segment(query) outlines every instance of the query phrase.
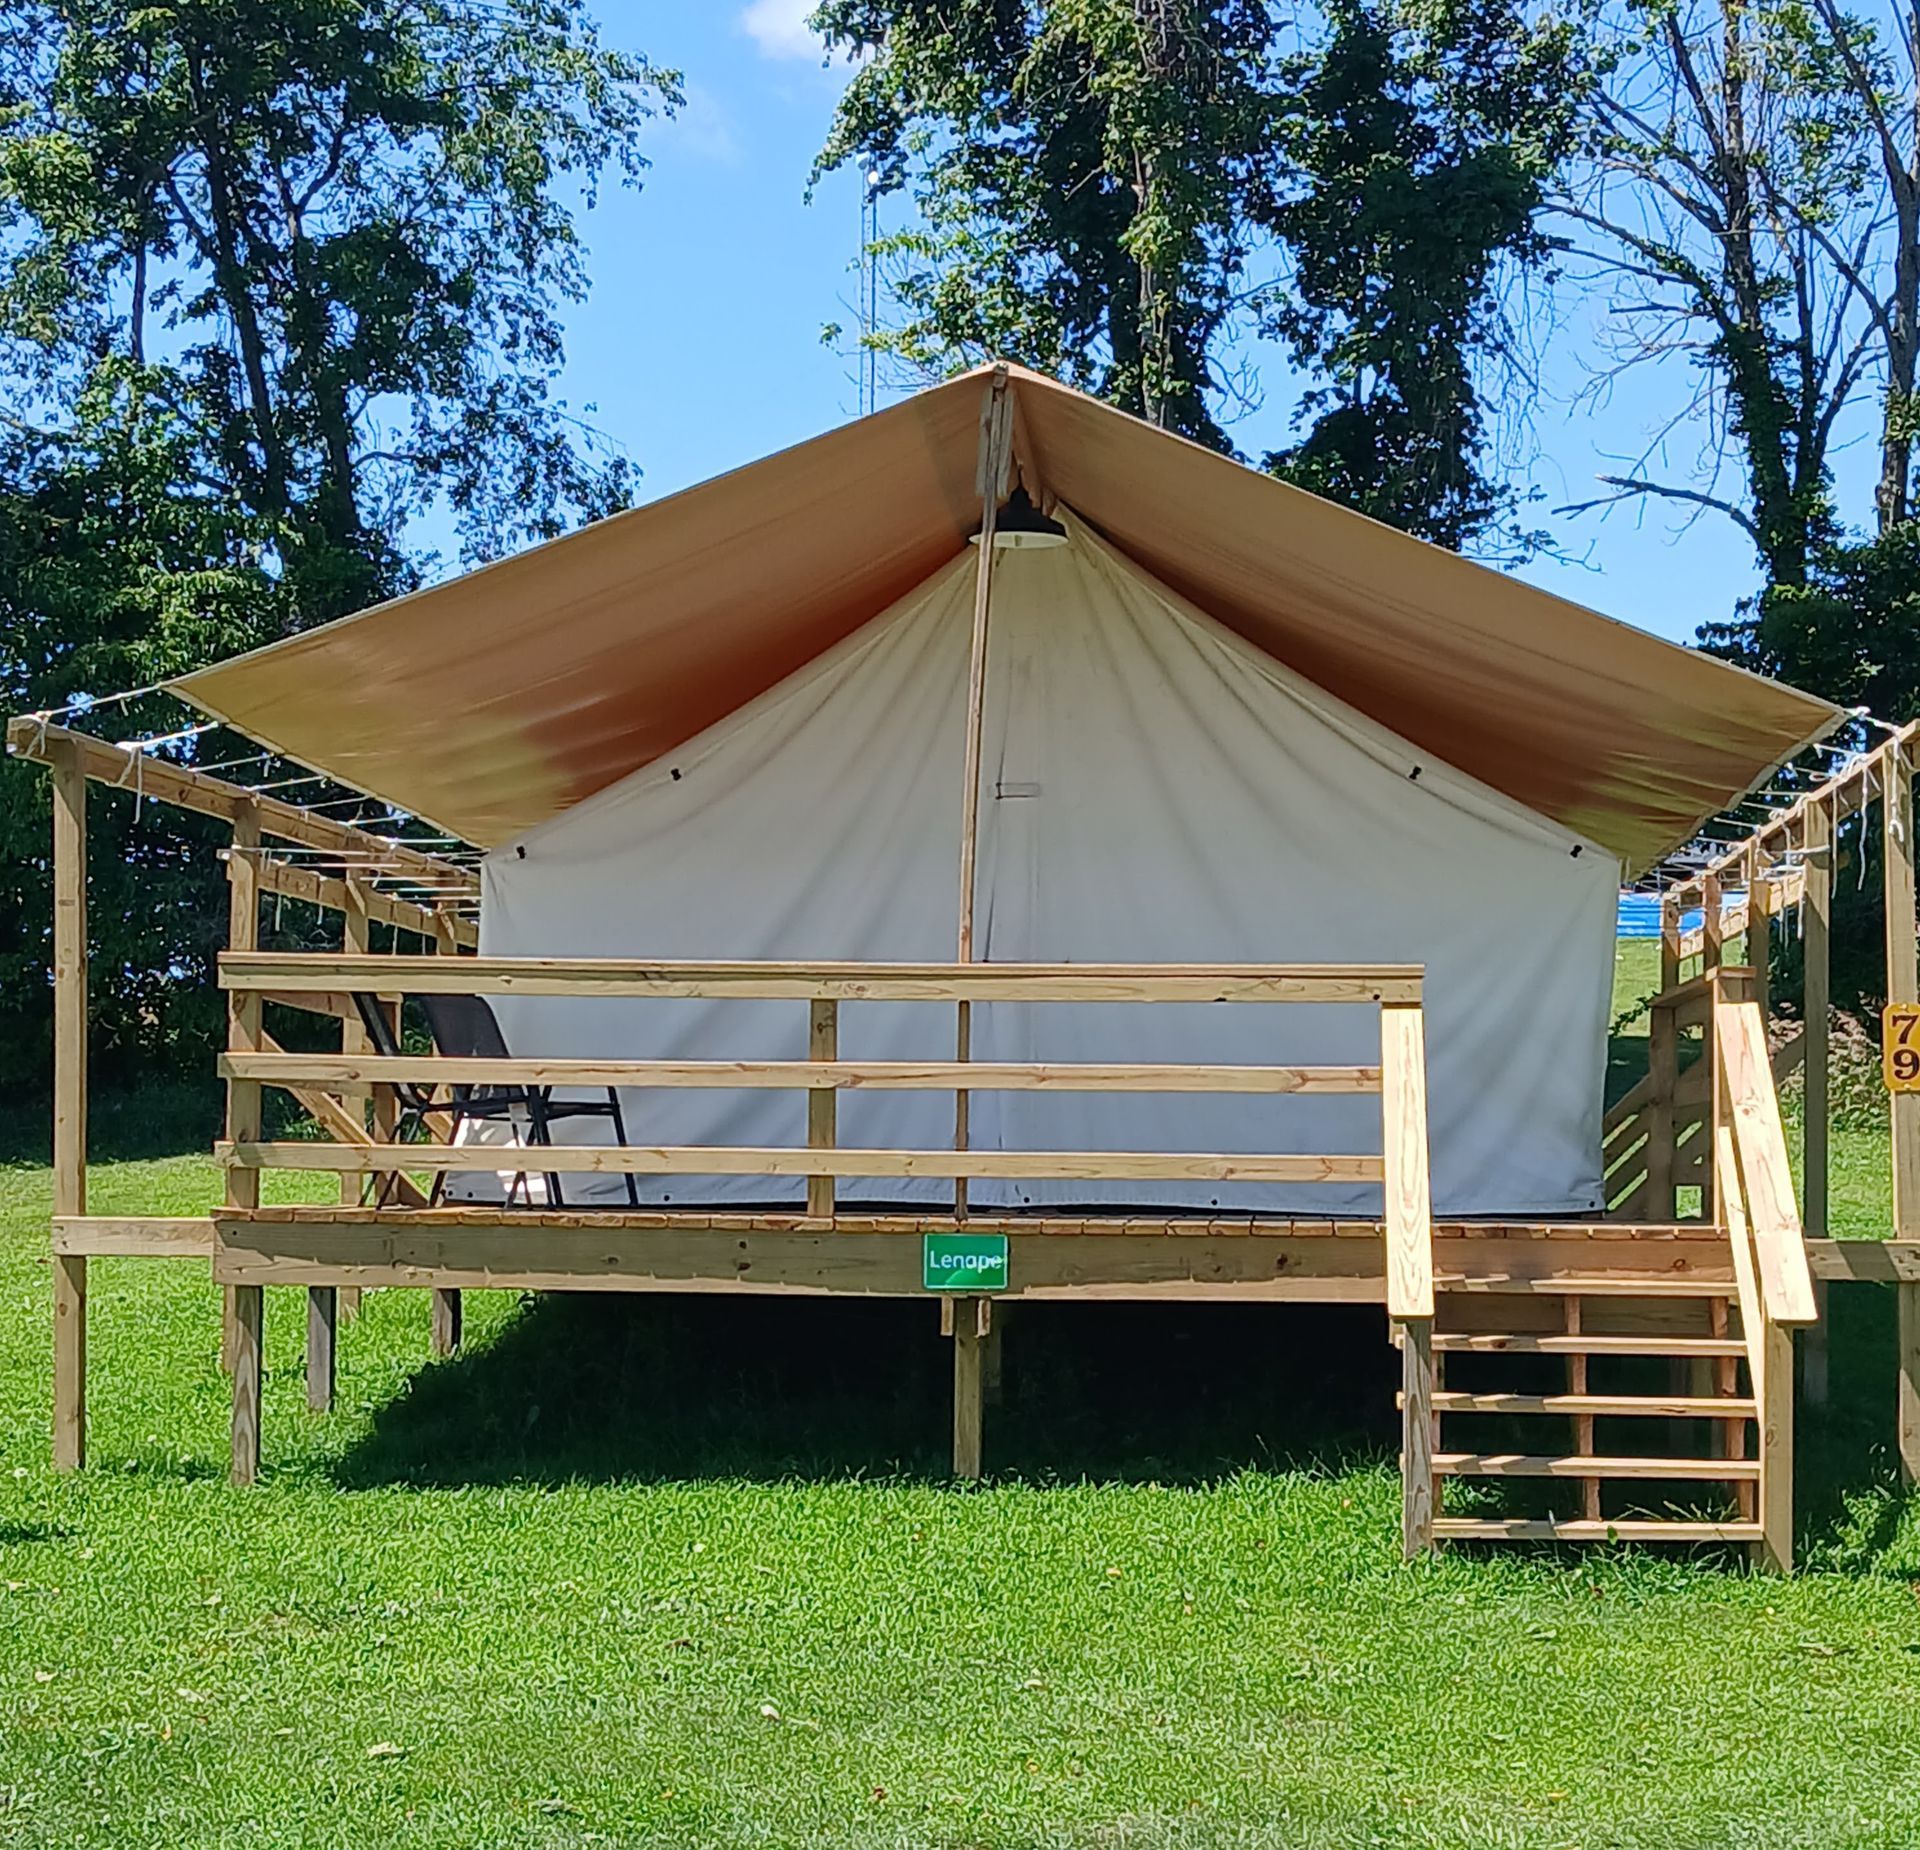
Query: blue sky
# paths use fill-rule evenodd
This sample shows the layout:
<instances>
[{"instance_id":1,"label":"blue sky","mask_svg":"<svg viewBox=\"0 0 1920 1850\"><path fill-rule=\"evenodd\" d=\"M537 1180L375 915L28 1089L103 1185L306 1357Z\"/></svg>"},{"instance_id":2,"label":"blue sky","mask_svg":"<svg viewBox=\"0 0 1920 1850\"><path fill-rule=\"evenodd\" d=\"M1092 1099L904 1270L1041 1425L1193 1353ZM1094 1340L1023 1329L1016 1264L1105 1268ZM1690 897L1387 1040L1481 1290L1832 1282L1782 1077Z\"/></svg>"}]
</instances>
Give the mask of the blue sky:
<instances>
[{"instance_id":1,"label":"blue sky","mask_svg":"<svg viewBox=\"0 0 1920 1850\"><path fill-rule=\"evenodd\" d=\"M651 171L641 192L607 191L584 224L594 288L588 302L569 310L568 398L622 444L644 472L643 498L668 493L815 434L855 414L858 398L851 356L821 344L825 323L854 324L860 185L851 172L827 177L808 204L805 181L845 74L827 69L802 23L812 0L598 0L603 37L684 72L687 108L649 131ZM1598 493L1594 478L1636 455L1692 389L1685 377L1638 374L1618 384L1603 403L1575 402L1605 304L1566 291L1558 306L1566 332L1552 343L1532 417L1531 479L1545 495L1532 523L1551 528L1568 561L1535 560L1522 575L1554 591L1675 639L1689 639L1700 621L1725 615L1756 583L1746 539L1717 514L1691 521L1672 505L1557 520L1544 510ZM1286 440L1289 381L1275 358L1262 363L1268 402L1233 431L1249 453ZM1682 475L1696 452L1692 432L1682 429L1668 453L1673 475Z\"/></svg>"}]
</instances>

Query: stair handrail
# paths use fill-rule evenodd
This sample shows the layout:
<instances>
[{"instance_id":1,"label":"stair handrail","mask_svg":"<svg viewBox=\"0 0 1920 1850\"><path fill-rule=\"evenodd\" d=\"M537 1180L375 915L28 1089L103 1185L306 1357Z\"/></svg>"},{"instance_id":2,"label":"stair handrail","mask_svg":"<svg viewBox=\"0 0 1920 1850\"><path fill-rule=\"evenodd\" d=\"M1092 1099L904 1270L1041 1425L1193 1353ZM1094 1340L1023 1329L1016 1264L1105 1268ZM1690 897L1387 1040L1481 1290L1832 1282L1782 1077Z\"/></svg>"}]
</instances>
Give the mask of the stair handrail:
<instances>
[{"instance_id":1,"label":"stair handrail","mask_svg":"<svg viewBox=\"0 0 1920 1850\"><path fill-rule=\"evenodd\" d=\"M1712 1015L1719 1108L1715 1139L1716 1199L1736 1250L1746 1246L1756 1274L1760 1303L1768 1320L1780 1326L1812 1325L1818 1321L1816 1300L1760 1007L1752 997L1735 994L1719 984Z\"/></svg>"}]
</instances>

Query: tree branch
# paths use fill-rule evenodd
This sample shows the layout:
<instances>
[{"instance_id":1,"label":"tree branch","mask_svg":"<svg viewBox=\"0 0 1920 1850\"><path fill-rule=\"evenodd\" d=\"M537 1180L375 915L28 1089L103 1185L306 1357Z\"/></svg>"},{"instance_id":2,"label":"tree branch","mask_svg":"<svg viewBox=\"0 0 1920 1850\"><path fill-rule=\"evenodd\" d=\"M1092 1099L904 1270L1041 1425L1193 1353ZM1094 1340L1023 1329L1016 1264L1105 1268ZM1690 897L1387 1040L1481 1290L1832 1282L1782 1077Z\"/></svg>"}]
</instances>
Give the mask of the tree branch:
<instances>
[{"instance_id":1,"label":"tree branch","mask_svg":"<svg viewBox=\"0 0 1920 1850\"><path fill-rule=\"evenodd\" d=\"M1613 476L1598 477L1603 485L1619 489L1619 493L1552 509L1556 515L1575 515L1643 496L1673 499L1720 512L1730 518L1759 545L1760 535L1756 522L1735 504L1703 492L1645 480Z\"/></svg>"}]
</instances>

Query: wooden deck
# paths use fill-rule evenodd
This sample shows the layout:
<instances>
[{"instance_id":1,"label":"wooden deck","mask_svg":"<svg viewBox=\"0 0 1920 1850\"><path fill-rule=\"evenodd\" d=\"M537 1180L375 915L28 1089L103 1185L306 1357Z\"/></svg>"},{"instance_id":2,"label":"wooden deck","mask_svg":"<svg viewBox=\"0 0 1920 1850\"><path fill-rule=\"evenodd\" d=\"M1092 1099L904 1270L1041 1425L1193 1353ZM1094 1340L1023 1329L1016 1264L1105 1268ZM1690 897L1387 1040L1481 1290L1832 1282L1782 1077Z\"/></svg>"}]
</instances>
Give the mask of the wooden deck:
<instances>
[{"instance_id":1,"label":"wooden deck","mask_svg":"<svg viewBox=\"0 0 1920 1850\"><path fill-rule=\"evenodd\" d=\"M54 1251L72 1255L206 1256L222 1284L372 1286L440 1289L746 1291L921 1296L920 1237L958 1232L1006 1234L1011 1257L1007 1298L1195 1299L1386 1303L1386 1230L1380 1221L1129 1215L1050 1217L939 1214L593 1211L479 1207L395 1208L306 1206L218 1209L205 1218L66 1217L54 1224ZM1735 1282L1725 1231L1699 1223L1658 1224L1459 1221L1434 1226L1435 1290L1524 1294L1576 1284L1635 1297Z\"/></svg>"}]
</instances>

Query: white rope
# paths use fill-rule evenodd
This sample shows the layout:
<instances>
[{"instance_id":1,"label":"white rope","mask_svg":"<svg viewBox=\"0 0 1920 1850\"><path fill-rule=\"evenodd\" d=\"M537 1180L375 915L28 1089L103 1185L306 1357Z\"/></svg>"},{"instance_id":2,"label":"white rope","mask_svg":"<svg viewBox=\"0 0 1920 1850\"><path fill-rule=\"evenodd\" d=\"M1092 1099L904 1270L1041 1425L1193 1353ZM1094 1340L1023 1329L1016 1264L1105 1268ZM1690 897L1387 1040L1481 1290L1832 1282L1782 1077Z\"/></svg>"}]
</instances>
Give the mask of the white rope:
<instances>
[{"instance_id":1,"label":"white rope","mask_svg":"<svg viewBox=\"0 0 1920 1850\"><path fill-rule=\"evenodd\" d=\"M163 745L189 740L217 729L220 722L209 721L196 724L170 733L139 739L126 739L113 741L115 748L129 753L142 753Z\"/></svg>"},{"instance_id":2,"label":"white rope","mask_svg":"<svg viewBox=\"0 0 1920 1850\"><path fill-rule=\"evenodd\" d=\"M146 696L164 691L167 683L156 683L141 687L101 696L77 695L63 705L35 712L26 717L45 723L71 715L84 714L101 707L121 705Z\"/></svg>"}]
</instances>

